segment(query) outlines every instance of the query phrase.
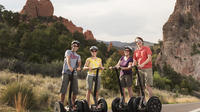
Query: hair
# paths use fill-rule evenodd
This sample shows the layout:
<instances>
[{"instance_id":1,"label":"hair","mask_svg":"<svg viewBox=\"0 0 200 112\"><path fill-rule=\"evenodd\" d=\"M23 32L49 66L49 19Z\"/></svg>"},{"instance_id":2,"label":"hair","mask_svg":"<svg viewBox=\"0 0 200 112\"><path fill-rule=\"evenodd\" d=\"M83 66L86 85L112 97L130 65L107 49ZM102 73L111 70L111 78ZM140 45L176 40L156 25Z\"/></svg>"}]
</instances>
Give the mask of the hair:
<instances>
[{"instance_id":1,"label":"hair","mask_svg":"<svg viewBox=\"0 0 200 112\"><path fill-rule=\"evenodd\" d=\"M135 37L137 38L134 40L138 39L142 41L143 42L144 42L142 38L140 37Z\"/></svg>"}]
</instances>

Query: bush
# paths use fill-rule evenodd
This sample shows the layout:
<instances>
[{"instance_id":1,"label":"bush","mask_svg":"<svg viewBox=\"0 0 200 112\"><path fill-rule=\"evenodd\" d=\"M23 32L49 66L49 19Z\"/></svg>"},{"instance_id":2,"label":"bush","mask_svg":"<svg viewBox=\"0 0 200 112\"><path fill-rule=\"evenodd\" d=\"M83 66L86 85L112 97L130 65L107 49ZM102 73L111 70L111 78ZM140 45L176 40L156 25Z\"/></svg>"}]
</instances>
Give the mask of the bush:
<instances>
[{"instance_id":1,"label":"bush","mask_svg":"<svg viewBox=\"0 0 200 112\"><path fill-rule=\"evenodd\" d=\"M116 91L120 91L119 90L117 79L116 72L113 70L108 70L110 69L103 71L102 76L101 74L102 78L102 81L101 81L103 85L104 88ZM111 66L115 66L120 58L120 55L118 53L114 53L106 62L105 66L103 67L107 68Z\"/></svg>"},{"instance_id":2,"label":"bush","mask_svg":"<svg viewBox=\"0 0 200 112\"><path fill-rule=\"evenodd\" d=\"M155 87L160 89L164 89L169 90L172 88L170 86L172 82L170 81L172 80L170 80L165 77L160 77L160 76L157 71L156 73L155 71L154 76L154 84L153 82L154 86Z\"/></svg>"},{"instance_id":3,"label":"bush","mask_svg":"<svg viewBox=\"0 0 200 112\"><path fill-rule=\"evenodd\" d=\"M15 97L18 97L18 95L20 92L22 96L22 100L23 102L25 98L26 100L25 108L28 109L35 108L37 104L36 96L35 95L32 89L32 87L31 87L27 84L17 83L19 82L15 82L13 83L8 85L6 90L3 93L1 97L1 99L2 103L6 103L11 106L15 106L14 101L15 101Z\"/></svg>"}]
</instances>

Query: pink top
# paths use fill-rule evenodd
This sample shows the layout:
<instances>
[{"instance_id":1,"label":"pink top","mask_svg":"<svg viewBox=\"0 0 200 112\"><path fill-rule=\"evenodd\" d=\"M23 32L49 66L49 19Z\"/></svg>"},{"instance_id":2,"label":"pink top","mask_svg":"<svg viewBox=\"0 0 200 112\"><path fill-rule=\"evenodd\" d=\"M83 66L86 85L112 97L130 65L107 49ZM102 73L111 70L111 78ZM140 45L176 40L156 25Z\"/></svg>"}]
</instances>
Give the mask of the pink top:
<instances>
[{"instance_id":1,"label":"pink top","mask_svg":"<svg viewBox=\"0 0 200 112\"><path fill-rule=\"evenodd\" d=\"M139 65L140 64L141 64L147 60L148 56L148 55L152 55L151 49L150 48L146 46L142 46L140 49L136 49L133 56L133 59L137 61ZM152 61L148 62L145 66L144 64L144 67L138 69L141 69L152 68Z\"/></svg>"}]
</instances>

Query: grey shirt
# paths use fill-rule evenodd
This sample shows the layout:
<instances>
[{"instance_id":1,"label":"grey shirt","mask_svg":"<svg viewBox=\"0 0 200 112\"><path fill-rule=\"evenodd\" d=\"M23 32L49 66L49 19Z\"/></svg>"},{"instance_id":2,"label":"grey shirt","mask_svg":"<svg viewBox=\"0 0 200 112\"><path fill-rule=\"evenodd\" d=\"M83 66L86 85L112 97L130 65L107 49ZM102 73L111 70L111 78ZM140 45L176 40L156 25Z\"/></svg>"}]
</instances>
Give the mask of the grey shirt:
<instances>
[{"instance_id":1,"label":"grey shirt","mask_svg":"<svg viewBox=\"0 0 200 112\"><path fill-rule=\"evenodd\" d=\"M71 73L68 67L67 62L67 56L70 56L70 64L73 69L76 69L78 66L78 62L82 60L81 59L80 54L79 56L76 52L72 52L71 50L66 50L65 55L63 67L62 74L66 74L64 73L69 74Z\"/></svg>"}]
</instances>

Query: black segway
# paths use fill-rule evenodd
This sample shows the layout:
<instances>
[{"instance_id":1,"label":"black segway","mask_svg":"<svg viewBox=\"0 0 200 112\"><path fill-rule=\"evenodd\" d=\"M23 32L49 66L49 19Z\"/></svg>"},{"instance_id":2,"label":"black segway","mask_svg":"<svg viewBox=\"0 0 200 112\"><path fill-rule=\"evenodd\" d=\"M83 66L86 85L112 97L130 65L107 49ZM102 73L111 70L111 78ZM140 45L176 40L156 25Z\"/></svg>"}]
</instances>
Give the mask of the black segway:
<instances>
[{"instance_id":1,"label":"black segway","mask_svg":"<svg viewBox=\"0 0 200 112\"><path fill-rule=\"evenodd\" d=\"M117 78L118 79L119 89L120 87L121 98L118 97L113 100L112 103L112 111L115 112L134 112L133 107L133 105L135 97L131 97L128 102L128 104L124 102L124 95L121 84L120 82L118 69L115 67L112 68L115 69Z\"/></svg>"},{"instance_id":2,"label":"black segway","mask_svg":"<svg viewBox=\"0 0 200 112\"><path fill-rule=\"evenodd\" d=\"M69 77L70 82L70 86L68 100L68 104L65 108L64 105L60 102L56 102L54 106L54 112L84 112L84 104L85 104L83 100L79 101L81 100L76 100L74 104L76 109L73 109L73 107L71 99L72 90L73 82L74 74L75 70L74 69Z\"/></svg>"},{"instance_id":3,"label":"black segway","mask_svg":"<svg viewBox=\"0 0 200 112\"><path fill-rule=\"evenodd\" d=\"M96 97L96 95L98 82L99 70L101 69L99 66L98 68L94 68L91 70L96 70L95 84L94 89L93 96L94 104L92 104L90 108L90 112L107 112L107 103L104 98L100 98L97 102ZM85 102L84 100L85 104L87 104L86 100ZM88 107L89 109L89 106Z\"/></svg>"},{"instance_id":4,"label":"black segway","mask_svg":"<svg viewBox=\"0 0 200 112\"><path fill-rule=\"evenodd\" d=\"M158 97L154 96L150 97L147 103L148 104L144 104L145 96L144 90L142 84L141 79L137 66L134 66L136 71L136 75L137 73L139 83L140 89L142 96L138 97L134 100L133 106L133 110L135 110L132 112L161 112L162 106L161 102Z\"/></svg>"}]
</instances>

